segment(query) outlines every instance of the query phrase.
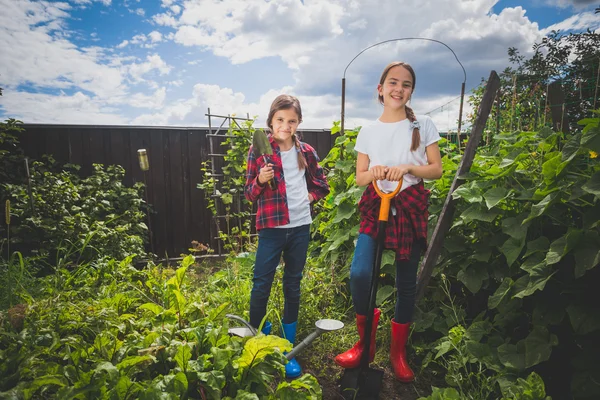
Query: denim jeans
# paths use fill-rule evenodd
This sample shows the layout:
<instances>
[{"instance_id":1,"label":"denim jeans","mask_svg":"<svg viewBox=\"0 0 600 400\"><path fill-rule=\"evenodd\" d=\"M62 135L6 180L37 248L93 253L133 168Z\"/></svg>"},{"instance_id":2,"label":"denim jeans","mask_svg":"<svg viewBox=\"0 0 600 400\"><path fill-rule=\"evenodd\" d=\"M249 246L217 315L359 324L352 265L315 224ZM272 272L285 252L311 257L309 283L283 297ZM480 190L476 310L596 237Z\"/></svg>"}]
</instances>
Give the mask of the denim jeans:
<instances>
[{"instance_id":1,"label":"denim jeans","mask_svg":"<svg viewBox=\"0 0 600 400\"><path fill-rule=\"evenodd\" d=\"M285 302L282 323L287 324L297 321L298 317L300 298L300 284L306 260L310 234L310 224L291 228L265 228L260 230L254 270L253 283L250 301L250 324L257 328L266 313L267 304L270 294L274 276L282 254L284 262L283 287Z\"/></svg>"},{"instance_id":2,"label":"denim jeans","mask_svg":"<svg viewBox=\"0 0 600 400\"><path fill-rule=\"evenodd\" d=\"M355 313L366 316L369 308L369 294L371 281L372 269L374 267L375 255L377 243L375 239L365 234L360 234L358 238L351 266L350 277L350 284ZM397 294L394 320L398 323L406 323L412 321L415 302L417 273L421 252L421 244L418 242L414 242L411 250L410 260L396 260L396 284Z\"/></svg>"}]
</instances>

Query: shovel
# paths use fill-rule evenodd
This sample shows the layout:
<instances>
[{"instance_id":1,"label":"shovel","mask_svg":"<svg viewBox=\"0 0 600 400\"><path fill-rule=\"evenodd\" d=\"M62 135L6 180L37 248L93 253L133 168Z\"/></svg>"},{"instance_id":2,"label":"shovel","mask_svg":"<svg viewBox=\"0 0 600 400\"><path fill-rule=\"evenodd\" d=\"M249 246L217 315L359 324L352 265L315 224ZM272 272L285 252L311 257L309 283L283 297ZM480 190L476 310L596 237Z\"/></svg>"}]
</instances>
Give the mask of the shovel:
<instances>
[{"instance_id":1,"label":"shovel","mask_svg":"<svg viewBox=\"0 0 600 400\"><path fill-rule=\"evenodd\" d=\"M340 382L341 393L345 400L356 399L378 399L382 384L383 376L383 371L369 367L369 351L371 343L371 334L376 297L377 288L385 239L385 232L389 215L391 199L395 197L400 191L402 184L402 180L400 180L395 190L390 193L384 193L378 186L376 182L373 183L374 188L381 200L380 210L378 220L379 222L374 266L372 271L371 284L369 296L369 306L364 336L364 348L361 358L359 367L345 370Z\"/></svg>"}]
</instances>

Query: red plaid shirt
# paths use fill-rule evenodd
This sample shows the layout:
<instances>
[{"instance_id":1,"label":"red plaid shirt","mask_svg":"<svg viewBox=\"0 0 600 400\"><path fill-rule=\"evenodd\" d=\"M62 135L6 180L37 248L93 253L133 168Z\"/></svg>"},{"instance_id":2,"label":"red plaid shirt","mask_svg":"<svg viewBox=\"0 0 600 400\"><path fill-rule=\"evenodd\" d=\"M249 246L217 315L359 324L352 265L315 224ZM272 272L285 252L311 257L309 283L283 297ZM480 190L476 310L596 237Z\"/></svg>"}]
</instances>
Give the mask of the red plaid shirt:
<instances>
[{"instance_id":1,"label":"red plaid shirt","mask_svg":"<svg viewBox=\"0 0 600 400\"><path fill-rule=\"evenodd\" d=\"M285 179L284 179L280 148L270 134L269 140L273 149L273 155L267 156L267 163L272 163L274 171L274 180L276 184L276 190L272 190L268 184L262 185L258 183L258 177L260 170L265 164L264 157L255 158L252 145L248 153L245 192L245 196L248 201L257 203L256 229L271 228L288 224L290 220L287 203ZM318 163L319 159L317 154L313 147L300 141L300 148L307 162L307 167L305 174L308 192L316 201L326 196L329 192L329 187L322 168Z\"/></svg>"},{"instance_id":2,"label":"red plaid shirt","mask_svg":"<svg viewBox=\"0 0 600 400\"><path fill-rule=\"evenodd\" d=\"M395 216L390 212L390 217L387 223L384 248L396 250L397 259L406 260L410 259L413 241L421 239L426 245L427 239L428 206L429 190L425 189L422 181L418 184L410 186L400 192L391 202L390 210L393 206L396 210ZM381 201L372 184L369 184L359 203L359 210L361 217L359 232L377 239L379 212Z\"/></svg>"}]
</instances>

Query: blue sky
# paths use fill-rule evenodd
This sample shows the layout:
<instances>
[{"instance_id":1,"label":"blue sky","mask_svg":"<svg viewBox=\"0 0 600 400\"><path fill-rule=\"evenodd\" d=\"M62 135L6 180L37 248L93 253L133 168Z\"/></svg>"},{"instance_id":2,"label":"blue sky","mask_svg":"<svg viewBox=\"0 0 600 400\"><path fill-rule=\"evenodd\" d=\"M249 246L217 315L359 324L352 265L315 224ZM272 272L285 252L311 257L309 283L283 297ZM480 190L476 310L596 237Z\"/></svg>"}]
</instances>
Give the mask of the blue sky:
<instances>
[{"instance_id":1,"label":"blue sky","mask_svg":"<svg viewBox=\"0 0 600 400\"><path fill-rule=\"evenodd\" d=\"M597 29L600 25L600 15L593 12L600 4L598 0L537 0L521 2L510 0L450 0L426 2L419 0L305 0L68 0L58 1L0 0L0 49L0 85L5 91L0 99L0 118L14 117L27 122L77 124L114 124L207 126L205 114L209 106L213 113L258 116L257 125L263 125L271 100L280 93L296 94L302 102L305 128L329 128L333 120L339 119L342 75L347 64L359 51L379 41L403 37L426 37L443 41L455 51L467 71L467 89L474 88L493 68L499 71L507 67L507 47L518 47L526 56L534 44L552 29L571 30ZM417 114L430 113L440 130L456 127L462 70L450 52L439 44L420 41L402 41L376 47L363 53L347 71L347 126L359 125L378 116L380 108L375 100L375 89L381 69L390 61L403 60L414 66L417 74L417 85L412 104Z\"/></svg>"}]
</instances>

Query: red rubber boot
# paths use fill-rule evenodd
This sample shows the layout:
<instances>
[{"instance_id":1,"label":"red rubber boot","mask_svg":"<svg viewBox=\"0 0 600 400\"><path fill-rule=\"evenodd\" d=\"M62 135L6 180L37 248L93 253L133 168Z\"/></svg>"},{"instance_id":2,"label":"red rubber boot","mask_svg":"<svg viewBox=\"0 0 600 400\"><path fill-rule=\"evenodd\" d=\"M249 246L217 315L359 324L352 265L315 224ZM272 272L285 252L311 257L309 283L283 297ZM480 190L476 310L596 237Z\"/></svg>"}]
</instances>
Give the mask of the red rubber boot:
<instances>
[{"instance_id":1,"label":"red rubber boot","mask_svg":"<svg viewBox=\"0 0 600 400\"><path fill-rule=\"evenodd\" d=\"M364 346L364 340L367 316L365 315L356 314L357 328L359 335L359 341L349 350L335 357L335 362L343 368L355 368L359 366ZM375 343L375 339L377 327L381 312L379 309L375 309L374 314L371 335L369 362L372 362L374 358L376 348Z\"/></svg>"},{"instance_id":2,"label":"red rubber boot","mask_svg":"<svg viewBox=\"0 0 600 400\"><path fill-rule=\"evenodd\" d=\"M414 381L414 374L407 362L406 353L406 344L410 331L410 327L411 323L400 324L392 320L391 323L392 328L390 358L392 364L396 379L402 382L408 383Z\"/></svg>"}]
</instances>

